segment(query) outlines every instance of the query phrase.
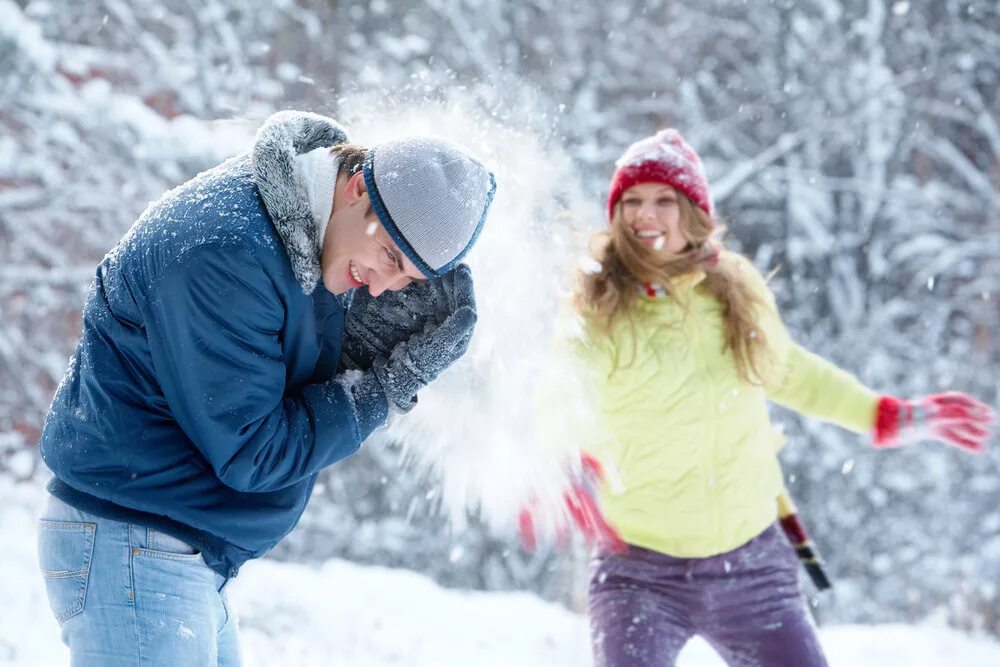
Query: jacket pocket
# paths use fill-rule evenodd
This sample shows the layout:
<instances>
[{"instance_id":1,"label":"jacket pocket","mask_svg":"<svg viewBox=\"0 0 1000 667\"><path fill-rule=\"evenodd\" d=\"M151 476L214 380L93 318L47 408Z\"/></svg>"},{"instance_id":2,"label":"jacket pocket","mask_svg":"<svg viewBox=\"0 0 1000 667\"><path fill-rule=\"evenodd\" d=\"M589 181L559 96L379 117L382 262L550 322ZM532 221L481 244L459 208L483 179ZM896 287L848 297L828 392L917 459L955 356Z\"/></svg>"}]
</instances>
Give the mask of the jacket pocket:
<instances>
[{"instance_id":1,"label":"jacket pocket","mask_svg":"<svg viewBox=\"0 0 1000 667\"><path fill-rule=\"evenodd\" d=\"M57 521L42 519L39 521L38 542L39 564L45 583L51 609L60 623L83 611L85 605L94 546L96 523Z\"/></svg>"}]
</instances>

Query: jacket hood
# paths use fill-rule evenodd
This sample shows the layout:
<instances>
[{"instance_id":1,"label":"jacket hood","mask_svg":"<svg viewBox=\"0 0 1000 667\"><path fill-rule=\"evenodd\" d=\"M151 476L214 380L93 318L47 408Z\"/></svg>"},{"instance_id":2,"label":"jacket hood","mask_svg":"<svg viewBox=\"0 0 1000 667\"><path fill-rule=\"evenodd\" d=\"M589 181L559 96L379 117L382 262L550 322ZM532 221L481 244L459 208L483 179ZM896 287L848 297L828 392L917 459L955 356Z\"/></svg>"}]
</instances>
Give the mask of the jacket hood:
<instances>
[{"instance_id":1,"label":"jacket hood","mask_svg":"<svg viewBox=\"0 0 1000 667\"><path fill-rule=\"evenodd\" d=\"M267 210L286 249L296 278L306 294L311 294L321 277L320 250L321 245L306 188L295 168L295 157L319 148L346 143L348 139L345 130L333 119L308 112L282 111L270 116L257 132L250 156L252 176Z\"/></svg>"}]
</instances>

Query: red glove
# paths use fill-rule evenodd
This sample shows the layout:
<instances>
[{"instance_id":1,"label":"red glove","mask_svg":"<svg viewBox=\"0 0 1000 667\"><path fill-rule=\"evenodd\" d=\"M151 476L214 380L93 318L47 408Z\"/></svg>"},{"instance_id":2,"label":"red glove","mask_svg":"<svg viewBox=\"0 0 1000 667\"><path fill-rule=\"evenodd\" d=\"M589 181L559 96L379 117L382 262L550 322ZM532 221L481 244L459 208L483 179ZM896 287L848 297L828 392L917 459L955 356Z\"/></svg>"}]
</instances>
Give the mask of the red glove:
<instances>
[{"instance_id":1,"label":"red glove","mask_svg":"<svg viewBox=\"0 0 1000 667\"><path fill-rule=\"evenodd\" d=\"M985 450L985 442L990 434L989 426L996 418L990 407L961 392L946 392L908 401L888 396L881 397L878 403L874 431L874 443L876 447L894 447L922 440L935 439L971 452L980 453Z\"/></svg>"},{"instance_id":2,"label":"red glove","mask_svg":"<svg viewBox=\"0 0 1000 667\"><path fill-rule=\"evenodd\" d=\"M618 533L606 520L600 510L596 497L596 489L605 477L600 462L585 453L581 458L581 474L574 479L569 490L563 496L563 502L566 514L571 519L588 544L605 551L620 553L626 550L627 546ZM538 546L536 537L534 503L529 507L522 510L519 516L519 531L522 543L526 550L533 551ZM560 525L557 529L557 543L563 543L566 539L566 528Z\"/></svg>"}]
</instances>

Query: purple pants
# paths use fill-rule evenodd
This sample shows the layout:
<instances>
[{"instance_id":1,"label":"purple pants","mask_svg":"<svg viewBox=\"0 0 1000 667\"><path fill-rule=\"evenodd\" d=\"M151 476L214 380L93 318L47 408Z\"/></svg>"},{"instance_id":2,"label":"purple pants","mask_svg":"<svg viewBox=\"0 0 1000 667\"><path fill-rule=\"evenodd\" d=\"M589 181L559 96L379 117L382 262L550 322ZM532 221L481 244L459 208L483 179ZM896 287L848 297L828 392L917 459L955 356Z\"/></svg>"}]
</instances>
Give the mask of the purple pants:
<instances>
[{"instance_id":1,"label":"purple pants","mask_svg":"<svg viewBox=\"0 0 1000 667\"><path fill-rule=\"evenodd\" d=\"M596 667L671 667L686 642L696 634L708 641L731 667L826 667L826 662L799 589L797 556L776 524L749 542L730 552L706 558L677 558L634 546L623 554L599 554L593 561L588 597L588 612Z\"/></svg>"}]
</instances>

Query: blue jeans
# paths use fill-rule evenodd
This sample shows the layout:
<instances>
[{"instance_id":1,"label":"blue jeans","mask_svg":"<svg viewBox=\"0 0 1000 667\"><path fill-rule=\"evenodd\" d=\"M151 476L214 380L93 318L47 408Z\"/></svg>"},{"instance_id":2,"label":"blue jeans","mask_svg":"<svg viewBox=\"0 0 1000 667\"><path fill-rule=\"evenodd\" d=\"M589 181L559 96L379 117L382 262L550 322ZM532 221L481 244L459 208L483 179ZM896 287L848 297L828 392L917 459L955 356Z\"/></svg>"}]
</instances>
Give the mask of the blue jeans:
<instances>
[{"instance_id":1,"label":"blue jeans","mask_svg":"<svg viewBox=\"0 0 1000 667\"><path fill-rule=\"evenodd\" d=\"M39 521L38 540L39 561L52 611L61 625L63 642L70 648L72 666L232 666L240 664L236 620L230 616L225 590L228 581L207 566L199 553L184 542L153 529L94 516L51 497Z\"/></svg>"}]
</instances>

